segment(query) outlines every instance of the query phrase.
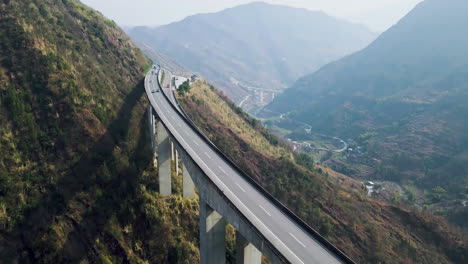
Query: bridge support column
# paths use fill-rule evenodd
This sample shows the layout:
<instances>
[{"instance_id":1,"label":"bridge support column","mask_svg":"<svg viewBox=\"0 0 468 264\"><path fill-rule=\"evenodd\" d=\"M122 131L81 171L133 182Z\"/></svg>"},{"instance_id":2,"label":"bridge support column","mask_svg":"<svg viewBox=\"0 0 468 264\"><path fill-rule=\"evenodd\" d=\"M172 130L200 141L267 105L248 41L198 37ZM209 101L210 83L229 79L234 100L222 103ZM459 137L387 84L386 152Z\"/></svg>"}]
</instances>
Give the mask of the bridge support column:
<instances>
[{"instance_id":1,"label":"bridge support column","mask_svg":"<svg viewBox=\"0 0 468 264\"><path fill-rule=\"evenodd\" d=\"M149 128L151 140L151 145L152 153L154 156L155 152L155 138L154 121L153 109L150 103L148 106L148 112Z\"/></svg>"},{"instance_id":2,"label":"bridge support column","mask_svg":"<svg viewBox=\"0 0 468 264\"><path fill-rule=\"evenodd\" d=\"M190 174L190 173L184 161L182 162L183 190L183 197L187 199L191 199L195 198L195 186Z\"/></svg>"},{"instance_id":3,"label":"bridge support column","mask_svg":"<svg viewBox=\"0 0 468 264\"><path fill-rule=\"evenodd\" d=\"M177 150L175 148L175 160L174 165L175 163L175 169L176 175L178 178L179 174L179 155Z\"/></svg>"},{"instance_id":4,"label":"bridge support column","mask_svg":"<svg viewBox=\"0 0 468 264\"><path fill-rule=\"evenodd\" d=\"M158 154L158 167L159 187L161 196L166 197L164 196L169 196L172 194L171 183L171 163L170 152L171 148L167 130L159 120L157 123L157 134L158 146L157 150Z\"/></svg>"},{"instance_id":5,"label":"bridge support column","mask_svg":"<svg viewBox=\"0 0 468 264\"><path fill-rule=\"evenodd\" d=\"M224 264L226 259L225 251L226 243L225 239L226 233L226 222L222 216L214 210L200 198L200 252L201 264Z\"/></svg>"},{"instance_id":6,"label":"bridge support column","mask_svg":"<svg viewBox=\"0 0 468 264\"><path fill-rule=\"evenodd\" d=\"M261 264L262 254L255 246L250 243L238 232L236 232L236 263L239 264Z\"/></svg>"},{"instance_id":7,"label":"bridge support column","mask_svg":"<svg viewBox=\"0 0 468 264\"><path fill-rule=\"evenodd\" d=\"M156 149L157 149L156 144L156 140L155 136L156 132L156 120L151 104L149 104L148 107L148 114L149 126L151 142L151 149L152 153L153 167L157 168Z\"/></svg>"},{"instance_id":8,"label":"bridge support column","mask_svg":"<svg viewBox=\"0 0 468 264\"><path fill-rule=\"evenodd\" d=\"M156 168L158 167L157 150L156 135L157 127L156 129L157 120L155 115L153 113L152 115L152 127L153 133L152 131L153 143L153 150L152 148L153 154L153 167Z\"/></svg>"},{"instance_id":9,"label":"bridge support column","mask_svg":"<svg viewBox=\"0 0 468 264\"><path fill-rule=\"evenodd\" d=\"M174 143L171 141L170 145L171 143L171 161L174 161L174 155L175 157L174 152Z\"/></svg>"}]
</instances>

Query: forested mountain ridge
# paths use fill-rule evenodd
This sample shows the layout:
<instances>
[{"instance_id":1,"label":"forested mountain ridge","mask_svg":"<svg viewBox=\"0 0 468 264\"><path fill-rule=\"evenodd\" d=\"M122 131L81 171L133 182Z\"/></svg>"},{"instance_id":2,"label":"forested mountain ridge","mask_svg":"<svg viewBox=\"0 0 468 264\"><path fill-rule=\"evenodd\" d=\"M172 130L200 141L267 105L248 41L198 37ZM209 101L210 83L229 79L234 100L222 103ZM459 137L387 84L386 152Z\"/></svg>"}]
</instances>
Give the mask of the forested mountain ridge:
<instances>
[{"instance_id":1,"label":"forested mountain ridge","mask_svg":"<svg viewBox=\"0 0 468 264\"><path fill-rule=\"evenodd\" d=\"M198 261L197 230L197 201L183 201L177 194L166 200L158 199L156 173L149 165L151 161L145 113L146 105L143 83L144 74L151 64L112 21L74 0L0 0L0 263L194 263Z\"/></svg>"},{"instance_id":2,"label":"forested mountain ridge","mask_svg":"<svg viewBox=\"0 0 468 264\"><path fill-rule=\"evenodd\" d=\"M246 93L245 88L249 86L267 89L281 90L301 76L312 72L327 63L363 48L373 40L376 35L363 26L357 25L331 17L321 12L315 12L297 8L257 2L239 6L215 13L190 16L184 20L155 28L139 27L127 31L131 38L151 46L157 51L172 58L187 67L219 85L232 98L237 99Z\"/></svg>"},{"instance_id":3,"label":"forested mountain ridge","mask_svg":"<svg viewBox=\"0 0 468 264\"><path fill-rule=\"evenodd\" d=\"M442 198L466 199L468 192L468 150L467 125L468 108L466 102L468 98L468 34L465 29L468 25L468 2L461 0L426 0L418 5L404 18L365 49L324 67L316 73L302 78L263 111L267 115L289 112L289 117L310 124L315 131L355 140L355 145L366 148L366 153L358 159L366 168L365 173L343 167L346 173L363 178L396 181L404 184L409 183L431 193L439 186L443 189ZM441 199L436 198L431 202L438 203Z\"/></svg>"}]
</instances>

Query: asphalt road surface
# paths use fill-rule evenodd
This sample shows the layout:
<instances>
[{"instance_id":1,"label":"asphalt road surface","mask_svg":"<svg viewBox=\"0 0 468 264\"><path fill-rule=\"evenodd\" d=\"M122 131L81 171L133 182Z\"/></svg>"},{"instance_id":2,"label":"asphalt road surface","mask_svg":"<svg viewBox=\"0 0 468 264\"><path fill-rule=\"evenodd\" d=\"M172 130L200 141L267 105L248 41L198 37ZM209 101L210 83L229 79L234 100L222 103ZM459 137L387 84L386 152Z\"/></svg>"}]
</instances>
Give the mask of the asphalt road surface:
<instances>
[{"instance_id":1,"label":"asphalt road surface","mask_svg":"<svg viewBox=\"0 0 468 264\"><path fill-rule=\"evenodd\" d=\"M177 114L168 101L161 92L150 93L152 89L160 89L158 85L157 76L150 71L145 81L145 87L151 103L159 117L171 133L205 173L240 211L291 263L300 264L306 264L313 263L320 264L343 263L340 259L324 247L284 213L275 204L271 202L246 180L222 158L218 156L217 152L196 133L181 116Z\"/></svg>"}]
</instances>

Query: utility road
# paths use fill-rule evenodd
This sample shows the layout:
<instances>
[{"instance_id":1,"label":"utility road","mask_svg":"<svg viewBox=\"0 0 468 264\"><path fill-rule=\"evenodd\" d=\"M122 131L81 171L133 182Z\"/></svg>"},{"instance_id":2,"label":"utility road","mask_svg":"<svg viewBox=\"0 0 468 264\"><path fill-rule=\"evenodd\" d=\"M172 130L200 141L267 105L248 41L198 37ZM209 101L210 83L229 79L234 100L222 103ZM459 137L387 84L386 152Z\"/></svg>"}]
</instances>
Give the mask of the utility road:
<instances>
[{"instance_id":1,"label":"utility road","mask_svg":"<svg viewBox=\"0 0 468 264\"><path fill-rule=\"evenodd\" d=\"M172 83L174 77L172 73L168 70L163 68L160 68L161 73L157 73L161 75L163 71L164 73L164 79L160 85L161 87L162 85L162 90L167 96L172 104L176 107L179 112L183 113L176 101L174 93L174 89ZM154 85L159 87L157 83Z\"/></svg>"},{"instance_id":2,"label":"utility road","mask_svg":"<svg viewBox=\"0 0 468 264\"><path fill-rule=\"evenodd\" d=\"M164 72L164 78L161 83L162 89L170 99L172 104L176 105L176 101L173 94L173 86L172 84L173 80L173 76L171 72L165 69L161 68L161 72Z\"/></svg>"},{"instance_id":3,"label":"utility road","mask_svg":"<svg viewBox=\"0 0 468 264\"><path fill-rule=\"evenodd\" d=\"M204 172L224 194L231 202L278 251L292 263L297 264L322 264L345 263L334 254L323 246L307 232L302 229L294 220L289 217L279 208L246 180L228 162L218 155L211 145L195 132L185 119L177 113L170 103L161 92L152 93L151 90L159 90L157 76L151 70L145 78L145 88L150 101L157 114L173 136Z\"/></svg>"}]
</instances>

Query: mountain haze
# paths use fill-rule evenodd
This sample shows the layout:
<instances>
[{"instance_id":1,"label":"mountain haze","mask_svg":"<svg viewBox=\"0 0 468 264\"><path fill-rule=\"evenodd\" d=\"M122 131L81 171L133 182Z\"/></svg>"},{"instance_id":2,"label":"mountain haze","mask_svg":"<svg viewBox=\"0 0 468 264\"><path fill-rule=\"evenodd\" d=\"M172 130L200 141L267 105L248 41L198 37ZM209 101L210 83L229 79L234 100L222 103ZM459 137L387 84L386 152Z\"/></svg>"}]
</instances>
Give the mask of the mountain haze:
<instances>
[{"instance_id":1,"label":"mountain haze","mask_svg":"<svg viewBox=\"0 0 468 264\"><path fill-rule=\"evenodd\" d=\"M178 62L220 85L228 94L236 99L245 94L241 87L232 83L238 81L243 85L279 90L284 88L302 75L310 73L327 63L365 47L376 35L363 26L353 24L333 18L321 12L316 12L300 9L257 2L232 8L216 13L195 15L178 22L156 28L136 27L128 32L132 39L150 46L159 52L169 56Z\"/></svg>"},{"instance_id":2,"label":"mountain haze","mask_svg":"<svg viewBox=\"0 0 468 264\"><path fill-rule=\"evenodd\" d=\"M325 66L320 70L299 80L281 96L263 110L263 114L270 116L279 113L289 113L289 117L310 124L314 130L346 138L351 138L368 147L367 156L363 160L377 159L377 163L363 162L374 169L364 175L352 170L348 172L366 178L390 180L405 183L411 182L428 190L442 185L452 198L465 199L468 194L468 122L468 31L464 30L468 27L468 2L463 0L427 0L421 3L397 24L391 28L365 49L343 59ZM359 141L366 135L375 135L372 139L365 142Z\"/></svg>"},{"instance_id":3,"label":"mountain haze","mask_svg":"<svg viewBox=\"0 0 468 264\"><path fill-rule=\"evenodd\" d=\"M136 43L136 44L145 54L147 56L156 64L164 65L164 67L174 73L181 73L186 74L184 75L190 74L191 70L177 63L169 57L165 56L158 52L153 48L143 43Z\"/></svg>"}]
</instances>

